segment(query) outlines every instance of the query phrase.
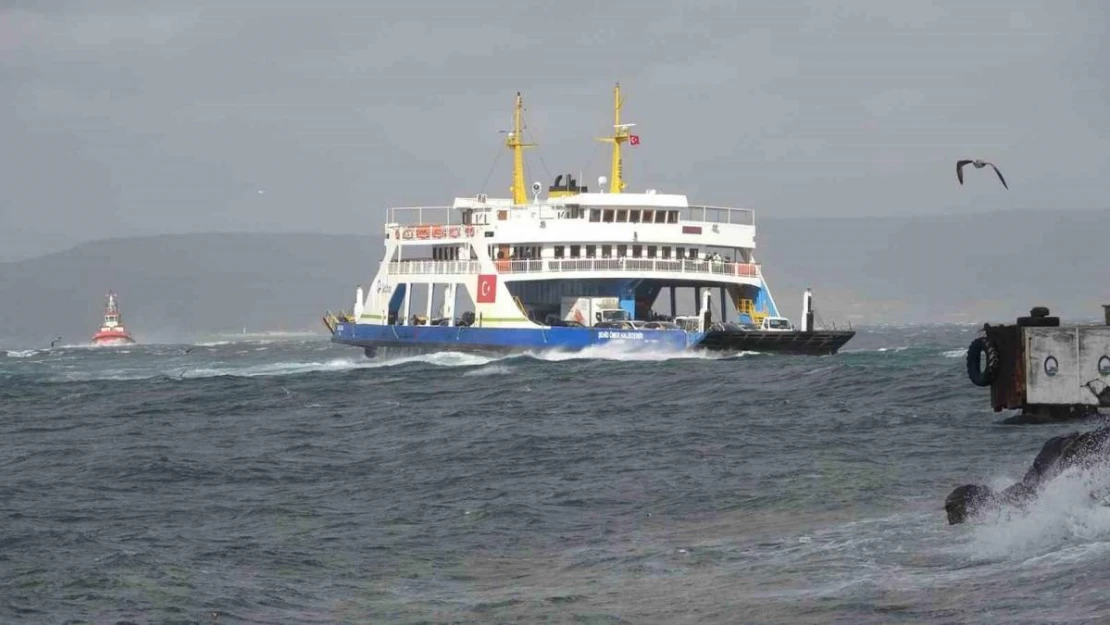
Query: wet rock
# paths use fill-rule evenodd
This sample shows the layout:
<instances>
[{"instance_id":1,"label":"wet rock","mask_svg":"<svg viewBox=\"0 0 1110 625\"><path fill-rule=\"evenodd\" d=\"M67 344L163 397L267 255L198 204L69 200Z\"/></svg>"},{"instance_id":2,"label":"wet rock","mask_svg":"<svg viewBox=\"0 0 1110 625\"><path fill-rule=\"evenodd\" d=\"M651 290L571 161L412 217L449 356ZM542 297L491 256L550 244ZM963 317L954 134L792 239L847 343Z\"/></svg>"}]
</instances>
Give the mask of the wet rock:
<instances>
[{"instance_id":1,"label":"wet rock","mask_svg":"<svg viewBox=\"0 0 1110 625\"><path fill-rule=\"evenodd\" d=\"M949 524L953 525L963 523L986 511L1005 505L1020 506L1034 498L1050 480L1069 468L1087 466L1105 460L1110 449L1110 427L1105 426L1088 432L1075 432L1049 439L1035 458L1032 466L1021 480L1000 492L980 484L970 484L959 486L946 498L945 508Z\"/></svg>"}]
</instances>

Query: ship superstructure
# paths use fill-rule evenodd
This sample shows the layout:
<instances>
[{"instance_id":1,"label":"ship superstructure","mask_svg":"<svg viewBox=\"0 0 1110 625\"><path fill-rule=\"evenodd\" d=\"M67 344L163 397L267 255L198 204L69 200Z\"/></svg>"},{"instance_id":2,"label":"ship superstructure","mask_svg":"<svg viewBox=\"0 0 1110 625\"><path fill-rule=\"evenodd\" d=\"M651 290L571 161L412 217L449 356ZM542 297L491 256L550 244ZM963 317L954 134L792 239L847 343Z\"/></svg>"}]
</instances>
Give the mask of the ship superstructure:
<instances>
[{"instance_id":1,"label":"ship superstructure","mask_svg":"<svg viewBox=\"0 0 1110 625\"><path fill-rule=\"evenodd\" d=\"M755 213L750 209L691 204L685 195L646 190L638 193L626 193L621 148L640 144L631 124L621 122L622 99L619 84L614 88L613 133L600 139L611 146L610 176L598 178L598 189L591 191L569 174L559 175L546 190L537 182L524 189L523 154L523 97L518 93L506 145L513 153L511 198L457 197L451 206L390 208L386 217L384 258L367 291L358 287L352 314L324 316L335 341L367 347L367 354L382 346L422 346L435 349L492 349L581 348L614 340L661 343L674 348L761 349L810 353L834 353L854 332L816 332L807 313L800 332L781 316L755 257ZM678 317L677 289L692 289L694 316Z\"/></svg>"}]
</instances>

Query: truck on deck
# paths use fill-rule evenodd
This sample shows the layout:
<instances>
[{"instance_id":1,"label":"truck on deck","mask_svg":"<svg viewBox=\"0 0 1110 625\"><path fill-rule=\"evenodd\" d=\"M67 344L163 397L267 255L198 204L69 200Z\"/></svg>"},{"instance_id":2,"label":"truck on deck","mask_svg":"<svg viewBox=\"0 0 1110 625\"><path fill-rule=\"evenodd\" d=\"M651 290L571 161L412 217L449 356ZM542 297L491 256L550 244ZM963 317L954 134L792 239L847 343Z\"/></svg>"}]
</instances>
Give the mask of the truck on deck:
<instances>
[{"instance_id":1,"label":"truck on deck","mask_svg":"<svg viewBox=\"0 0 1110 625\"><path fill-rule=\"evenodd\" d=\"M561 318L566 322L574 322L587 327L592 327L598 323L604 322L627 321L631 320L631 316L628 311L620 308L618 297L592 297L568 296L561 299Z\"/></svg>"}]
</instances>

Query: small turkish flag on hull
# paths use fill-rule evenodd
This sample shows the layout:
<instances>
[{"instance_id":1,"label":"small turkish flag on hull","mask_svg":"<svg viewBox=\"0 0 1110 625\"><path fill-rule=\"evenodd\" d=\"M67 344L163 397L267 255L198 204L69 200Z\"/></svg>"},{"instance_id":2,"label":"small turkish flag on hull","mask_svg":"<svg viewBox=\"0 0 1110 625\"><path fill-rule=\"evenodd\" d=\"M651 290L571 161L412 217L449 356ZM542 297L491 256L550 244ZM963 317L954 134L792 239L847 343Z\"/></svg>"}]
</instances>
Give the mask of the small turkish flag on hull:
<instances>
[{"instance_id":1,"label":"small turkish flag on hull","mask_svg":"<svg viewBox=\"0 0 1110 625\"><path fill-rule=\"evenodd\" d=\"M480 304L487 303L495 303L496 299L497 278L497 274L481 274L478 276L476 302Z\"/></svg>"},{"instance_id":2,"label":"small turkish flag on hull","mask_svg":"<svg viewBox=\"0 0 1110 625\"><path fill-rule=\"evenodd\" d=\"M634 146L640 144L640 139L638 135L629 135L629 143Z\"/></svg>"}]
</instances>

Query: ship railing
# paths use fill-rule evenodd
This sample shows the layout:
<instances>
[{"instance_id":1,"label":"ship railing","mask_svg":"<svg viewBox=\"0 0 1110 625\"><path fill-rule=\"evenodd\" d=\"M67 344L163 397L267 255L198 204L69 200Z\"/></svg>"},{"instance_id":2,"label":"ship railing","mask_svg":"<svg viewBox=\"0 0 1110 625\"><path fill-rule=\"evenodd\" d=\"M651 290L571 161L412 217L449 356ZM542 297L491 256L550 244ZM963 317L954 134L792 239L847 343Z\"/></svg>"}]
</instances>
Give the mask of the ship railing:
<instances>
[{"instance_id":1,"label":"ship railing","mask_svg":"<svg viewBox=\"0 0 1110 625\"><path fill-rule=\"evenodd\" d=\"M507 260L495 260L494 265L499 274L507 274L598 272L673 273L688 274L707 274L751 278L757 278L761 276L760 264L702 260L637 259L626 258L589 259ZM401 260L389 262L389 272L396 275L459 274L476 274L480 272L480 262L472 261Z\"/></svg>"},{"instance_id":2,"label":"ship railing","mask_svg":"<svg viewBox=\"0 0 1110 625\"><path fill-rule=\"evenodd\" d=\"M596 272L683 273L712 274L743 277L760 277L760 266L755 263L747 263L701 260L692 260L640 259L623 257L603 259L573 259L547 260L545 270L553 272Z\"/></svg>"},{"instance_id":3,"label":"ship railing","mask_svg":"<svg viewBox=\"0 0 1110 625\"><path fill-rule=\"evenodd\" d=\"M425 207L415 206L413 207L391 207L387 209L387 225L396 226L439 225L464 225L462 212L452 206L435 206Z\"/></svg>"},{"instance_id":4,"label":"ship railing","mask_svg":"<svg viewBox=\"0 0 1110 625\"><path fill-rule=\"evenodd\" d=\"M394 226L442 225L466 225L463 210L452 206L414 206L410 207L387 207L387 225ZM755 226L755 213L750 209L703 205L705 206L690 206L678 209L681 223L711 223ZM571 220L586 220L586 212L579 213L567 211L561 218ZM637 207L631 206L625 207L621 206L620 210L657 210L661 212L669 210L677 210L649 206ZM544 219L561 219L556 213L544 216ZM615 210L619 207L602 207L584 206L582 208L601 208ZM653 221L652 223L661 224L665 222Z\"/></svg>"},{"instance_id":5,"label":"ship railing","mask_svg":"<svg viewBox=\"0 0 1110 625\"><path fill-rule=\"evenodd\" d=\"M389 263L389 274L401 275L448 274L452 275L465 274L476 274L480 272L480 263L476 261L445 261L423 260L402 260Z\"/></svg>"}]
</instances>

